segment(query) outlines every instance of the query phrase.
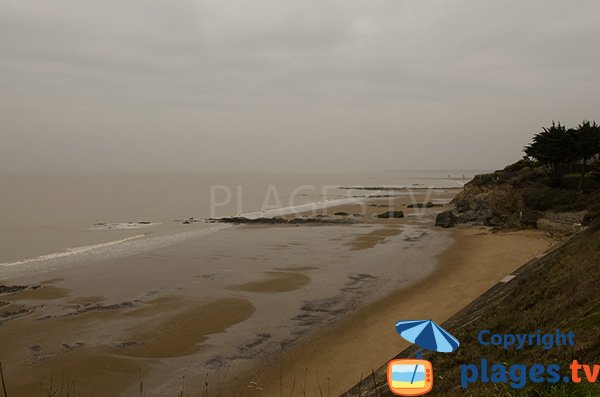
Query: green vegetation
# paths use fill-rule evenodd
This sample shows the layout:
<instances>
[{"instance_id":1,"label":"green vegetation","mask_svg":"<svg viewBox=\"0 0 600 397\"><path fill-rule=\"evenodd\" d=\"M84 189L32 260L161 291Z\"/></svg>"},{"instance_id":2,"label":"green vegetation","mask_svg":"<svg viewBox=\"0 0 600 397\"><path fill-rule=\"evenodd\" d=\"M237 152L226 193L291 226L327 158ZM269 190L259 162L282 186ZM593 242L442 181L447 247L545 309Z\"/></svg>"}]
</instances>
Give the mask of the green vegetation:
<instances>
[{"instance_id":1,"label":"green vegetation","mask_svg":"<svg viewBox=\"0 0 600 397\"><path fill-rule=\"evenodd\" d=\"M490 291L471 306L451 319L448 326L463 345L455 354L448 355L438 354L429 356L438 375L432 395L521 396L600 396L600 384L588 384L585 380L579 384L538 384L530 383L522 390L511 389L508 385L475 382L466 390L456 388L460 383L459 363L476 363L485 356L490 363L525 364L541 363L546 364L560 363L563 374L569 373L568 365L576 358L579 362L595 364L600 362L600 288L598 268L600 261L600 221L546 258L527 268L502 289ZM529 347L519 351L515 349L504 350L500 347L480 346L477 340L478 331L488 329L504 333L526 333L541 329L548 331L559 329L574 332L576 345L545 350L539 347Z\"/></svg>"},{"instance_id":2,"label":"green vegetation","mask_svg":"<svg viewBox=\"0 0 600 397\"><path fill-rule=\"evenodd\" d=\"M566 171L567 167L574 159L574 151L571 146L570 137L565 126L553 122L550 128L543 128L542 132L535 135L531 144L523 149L526 155L535 159L548 168L550 174L553 180L558 183Z\"/></svg>"},{"instance_id":3,"label":"green vegetation","mask_svg":"<svg viewBox=\"0 0 600 397\"><path fill-rule=\"evenodd\" d=\"M542 132L534 135L532 143L524 148L524 151L529 158L534 159L547 168L553 184L560 186L563 176L576 161L579 165L580 173L578 191L582 190L587 167L589 160L600 153L600 127L594 122L584 121L574 129L568 129L560 123L553 122L551 127L547 128L544 127Z\"/></svg>"},{"instance_id":4,"label":"green vegetation","mask_svg":"<svg viewBox=\"0 0 600 397\"><path fill-rule=\"evenodd\" d=\"M595 122L583 121L576 129L569 129L560 123L555 123L534 136L531 144L524 148L526 157L491 174L478 175L466 185L464 191L458 194L453 202L457 206L452 212L456 223L482 224L502 228L538 227L540 219L567 224L589 224L600 216L600 126Z\"/></svg>"}]
</instances>

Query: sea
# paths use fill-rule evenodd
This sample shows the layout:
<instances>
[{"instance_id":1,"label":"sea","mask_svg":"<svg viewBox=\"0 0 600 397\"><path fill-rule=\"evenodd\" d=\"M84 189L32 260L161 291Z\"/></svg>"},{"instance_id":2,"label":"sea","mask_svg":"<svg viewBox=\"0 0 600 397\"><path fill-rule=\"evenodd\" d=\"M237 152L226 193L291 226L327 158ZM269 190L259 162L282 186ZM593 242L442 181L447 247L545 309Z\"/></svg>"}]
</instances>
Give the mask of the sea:
<instances>
[{"instance_id":1,"label":"sea","mask_svg":"<svg viewBox=\"0 0 600 397\"><path fill-rule=\"evenodd\" d=\"M68 256L101 254L120 249L138 239L153 239L144 246L150 248L220 229L214 226L199 227L205 218L254 214L284 209L291 211L302 205L333 205L365 193L377 194L376 190L371 191L344 189L350 187L403 187L407 188L448 187L459 187L483 170L451 170L429 171L418 170L414 171L387 171L368 173L268 173L209 174L197 173L175 174L0 174L0 276L32 268L37 270L41 264L68 260ZM191 223L195 225L193 233L188 233Z\"/></svg>"}]
</instances>

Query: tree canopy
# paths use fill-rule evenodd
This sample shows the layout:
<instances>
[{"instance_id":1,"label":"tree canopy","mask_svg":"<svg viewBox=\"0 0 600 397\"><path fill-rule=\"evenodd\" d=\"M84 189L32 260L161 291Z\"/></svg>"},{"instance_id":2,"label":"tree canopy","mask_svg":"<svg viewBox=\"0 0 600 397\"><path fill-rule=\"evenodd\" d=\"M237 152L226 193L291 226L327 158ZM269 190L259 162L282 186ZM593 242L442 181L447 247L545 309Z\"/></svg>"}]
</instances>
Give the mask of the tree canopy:
<instances>
[{"instance_id":1,"label":"tree canopy","mask_svg":"<svg viewBox=\"0 0 600 397\"><path fill-rule=\"evenodd\" d=\"M527 156L536 160L547 168L554 182L559 183L572 162L581 161L581 176L579 190L582 190L586 167L589 160L600 152L600 127L594 122L584 121L574 129L568 129L559 122L557 123L553 122L551 126L534 135L532 143L523 149Z\"/></svg>"}]
</instances>

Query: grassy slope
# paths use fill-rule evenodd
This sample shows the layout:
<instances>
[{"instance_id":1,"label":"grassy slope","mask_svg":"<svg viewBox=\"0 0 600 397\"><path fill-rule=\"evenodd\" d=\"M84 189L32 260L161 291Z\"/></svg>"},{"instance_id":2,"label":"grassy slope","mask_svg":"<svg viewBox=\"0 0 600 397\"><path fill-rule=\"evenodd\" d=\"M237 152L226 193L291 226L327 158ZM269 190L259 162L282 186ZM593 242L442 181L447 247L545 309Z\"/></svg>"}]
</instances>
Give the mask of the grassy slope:
<instances>
[{"instance_id":1,"label":"grassy slope","mask_svg":"<svg viewBox=\"0 0 600 397\"><path fill-rule=\"evenodd\" d=\"M518 391L492 384L475 384L465 391L455 389L460 384L458 364L476 362L482 357L487 357L490 362L512 363L559 363L564 371L573 359L589 363L600 363L600 223L597 224L582 235L575 238L549 257L527 268L501 291L493 295L488 304L475 311L467 311L454 320L450 327L463 346L453 355L437 355L432 358L436 370L444 379L436 379L435 395L569 395L600 395L600 385L592 389L586 385L577 386L573 383L554 387L548 384L529 384L528 388ZM488 329L504 333L531 333L539 329L550 331L558 329L575 331L577 344L573 347L563 347L547 350L537 347L520 350L504 350L500 348L480 346L475 338L479 330Z\"/></svg>"},{"instance_id":2,"label":"grassy slope","mask_svg":"<svg viewBox=\"0 0 600 397\"><path fill-rule=\"evenodd\" d=\"M476 382L466 390L460 389L460 379L459 364L464 363L478 363L481 357L486 357L490 363L522 364L547 363L557 363L561 365L563 375L568 369L568 365L574 358L584 363L600 363L600 222L596 222L583 233L574 237L547 257L524 266L516 278L509 283L497 286L453 317L444 326L460 340L462 345L456 353L429 355L423 357L431 360L436 374L434 389L429 395L450 396L454 395L491 396L581 396L600 395L600 385L576 384L529 384L525 389L515 390L506 385ZM479 345L476 339L479 330L488 329L502 333L532 333L539 329L550 331L558 329L575 331L576 337L576 346L544 350L538 347L517 351ZM385 384L385 371L382 367L375 375L375 382L371 378L364 381L359 394L357 385L348 395L377 396L392 396ZM398 357L410 357L414 350L407 350ZM375 390L373 382L379 386Z\"/></svg>"}]
</instances>

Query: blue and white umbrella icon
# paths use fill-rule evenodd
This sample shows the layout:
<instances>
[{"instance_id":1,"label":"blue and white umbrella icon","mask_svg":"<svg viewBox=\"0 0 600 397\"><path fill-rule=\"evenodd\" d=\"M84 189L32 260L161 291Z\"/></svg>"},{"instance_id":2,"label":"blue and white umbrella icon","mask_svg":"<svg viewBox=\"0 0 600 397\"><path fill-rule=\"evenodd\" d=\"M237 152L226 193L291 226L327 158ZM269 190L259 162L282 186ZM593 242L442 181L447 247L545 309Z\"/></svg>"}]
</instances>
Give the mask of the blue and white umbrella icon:
<instances>
[{"instance_id":1,"label":"blue and white umbrella icon","mask_svg":"<svg viewBox=\"0 0 600 397\"><path fill-rule=\"evenodd\" d=\"M399 321L396 325L397 332L407 341L416 345L421 349L439 352L448 353L456 351L460 344L456 338L439 326L431 320L414 320L410 321ZM417 354L420 356L420 350Z\"/></svg>"}]
</instances>

